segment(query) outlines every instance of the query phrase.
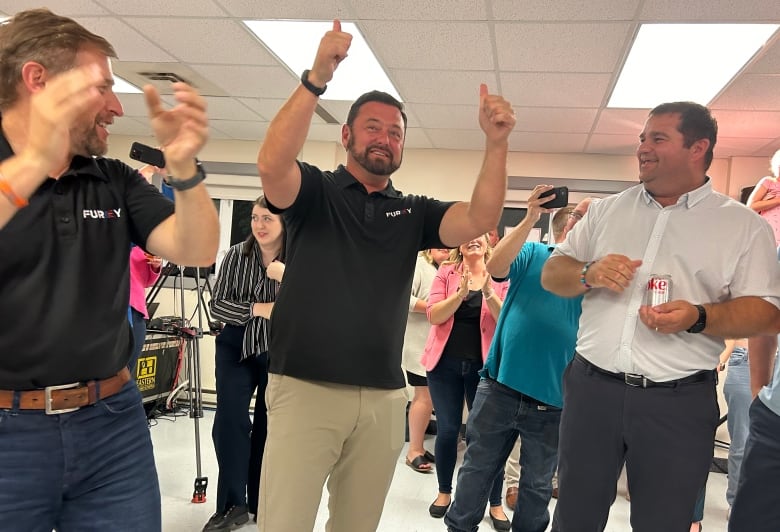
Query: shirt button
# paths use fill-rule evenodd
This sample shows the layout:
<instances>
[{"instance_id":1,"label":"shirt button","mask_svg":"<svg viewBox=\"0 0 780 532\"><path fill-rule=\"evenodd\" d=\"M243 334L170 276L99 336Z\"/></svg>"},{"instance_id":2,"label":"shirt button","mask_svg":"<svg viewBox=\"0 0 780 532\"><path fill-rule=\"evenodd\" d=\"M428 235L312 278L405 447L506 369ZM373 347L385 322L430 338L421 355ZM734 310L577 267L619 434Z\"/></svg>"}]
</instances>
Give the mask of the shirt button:
<instances>
[{"instance_id":1,"label":"shirt button","mask_svg":"<svg viewBox=\"0 0 780 532\"><path fill-rule=\"evenodd\" d=\"M60 218L60 221L63 223L68 223L70 222L70 218L68 216L64 216Z\"/></svg>"}]
</instances>

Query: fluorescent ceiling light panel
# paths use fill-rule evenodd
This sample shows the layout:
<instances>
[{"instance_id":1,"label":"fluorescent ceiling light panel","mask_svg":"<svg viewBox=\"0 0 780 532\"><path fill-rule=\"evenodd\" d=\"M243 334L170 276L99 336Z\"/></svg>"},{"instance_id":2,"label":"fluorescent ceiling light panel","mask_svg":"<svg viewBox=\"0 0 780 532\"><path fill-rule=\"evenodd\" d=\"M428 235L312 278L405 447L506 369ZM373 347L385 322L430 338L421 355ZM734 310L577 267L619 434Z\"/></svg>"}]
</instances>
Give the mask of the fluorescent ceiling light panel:
<instances>
[{"instance_id":1,"label":"fluorescent ceiling light panel","mask_svg":"<svg viewBox=\"0 0 780 532\"><path fill-rule=\"evenodd\" d=\"M643 24L640 29L611 96L608 107L619 108L651 108L663 102L691 101L706 105L718 94L768 40L779 27L775 24Z\"/></svg>"},{"instance_id":2,"label":"fluorescent ceiling light panel","mask_svg":"<svg viewBox=\"0 0 780 532\"><path fill-rule=\"evenodd\" d=\"M139 88L118 76L114 75L114 84L112 88L114 93L119 93L136 94L144 92Z\"/></svg>"},{"instance_id":3,"label":"fluorescent ceiling light panel","mask_svg":"<svg viewBox=\"0 0 780 532\"><path fill-rule=\"evenodd\" d=\"M260 20L245 20L244 24L297 76L311 67L323 35L334 27L332 21ZM341 22L342 31L351 34L353 38L348 53L348 57L339 64L322 99L352 101L364 93L373 90L385 91L401 101L400 95L382 68L355 23Z\"/></svg>"}]
</instances>

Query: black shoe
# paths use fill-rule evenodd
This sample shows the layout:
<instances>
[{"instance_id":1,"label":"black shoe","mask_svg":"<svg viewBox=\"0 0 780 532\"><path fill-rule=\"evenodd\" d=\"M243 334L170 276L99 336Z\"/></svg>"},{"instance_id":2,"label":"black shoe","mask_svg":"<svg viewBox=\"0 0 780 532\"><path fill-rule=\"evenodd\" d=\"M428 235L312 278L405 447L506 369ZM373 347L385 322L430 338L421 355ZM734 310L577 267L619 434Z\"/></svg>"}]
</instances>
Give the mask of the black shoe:
<instances>
[{"instance_id":1,"label":"black shoe","mask_svg":"<svg viewBox=\"0 0 780 532\"><path fill-rule=\"evenodd\" d=\"M447 511L451 503L449 503L446 505L437 505L434 503L429 506L429 513L431 517L436 518L443 518Z\"/></svg>"},{"instance_id":2,"label":"black shoe","mask_svg":"<svg viewBox=\"0 0 780 532\"><path fill-rule=\"evenodd\" d=\"M248 508L245 504L240 506L231 506L226 511L214 513L202 530L202 532L228 532L237 528L248 522L249 518Z\"/></svg>"},{"instance_id":3,"label":"black shoe","mask_svg":"<svg viewBox=\"0 0 780 532\"><path fill-rule=\"evenodd\" d=\"M496 519L491 513L490 517L493 528L498 532L509 532L511 529L511 522L507 519Z\"/></svg>"}]
</instances>

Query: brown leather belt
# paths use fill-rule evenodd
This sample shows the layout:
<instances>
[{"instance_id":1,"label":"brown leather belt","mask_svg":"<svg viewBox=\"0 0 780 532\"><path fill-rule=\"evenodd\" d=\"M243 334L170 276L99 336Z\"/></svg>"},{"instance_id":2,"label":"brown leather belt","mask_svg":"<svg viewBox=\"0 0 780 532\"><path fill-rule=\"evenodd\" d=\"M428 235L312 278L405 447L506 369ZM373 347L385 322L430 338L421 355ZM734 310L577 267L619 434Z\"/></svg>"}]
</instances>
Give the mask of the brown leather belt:
<instances>
[{"instance_id":1,"label":"brown leather belt","mask_svg":"<svg viewBox=\"0 0 780 532\"><path fill-rule=\"evenodd\" d=\"M89 381L85 383L80 382L69 384L50 386L43 389L22 391L0 390L0 409L14 409L14 397L18 394L18 408L24 410L44 410L48 414L58 414L74 411L81 407L94 404L101 399L109 397L119 392L130 379L130 371L124 368L115 375L106 379Z\"/></svg>"}]
</instances>

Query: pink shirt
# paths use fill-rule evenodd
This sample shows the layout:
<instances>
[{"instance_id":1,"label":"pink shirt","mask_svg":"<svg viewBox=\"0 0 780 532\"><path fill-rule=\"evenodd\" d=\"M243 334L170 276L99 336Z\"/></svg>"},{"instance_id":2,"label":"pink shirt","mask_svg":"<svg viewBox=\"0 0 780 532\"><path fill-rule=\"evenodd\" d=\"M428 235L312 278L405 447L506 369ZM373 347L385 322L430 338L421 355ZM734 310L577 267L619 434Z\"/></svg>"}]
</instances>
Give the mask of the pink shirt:
<instances>
[{"instance_id":1,"label":"pink shirt","mask_svg":"<svg viewBox=\"0 0 780 532\"><path fill-rule=\"evenodd\" d=\"M444 264L438 270L431 287L428 299L427 314L429 318L432 305L443 300L457 292L460 282L462 265L448 264ZM439 325L431 325L421 361L428 372L435 368L440 359L454 324L454 315ZM483 298L480 316L480 325L482 357L484 363L496 328L496 321L493 317L486 303ZM508 281L496 282L491 279L491 283L496 296L504 300L508 287Z\"/></svg>"},{"instance_id":2,"label":"pink shirt","mask_svg":"<svg viewBox=\"0 0 780 532\"><path fill-rule=\"evenodd\" d=\"M153 285L160 276L160 271L155 271L149 263L143 250L139 246L135 246L131 249L130 256L130 306L137 311L143 314L146 319L148 315L145 299L145 289Z\"/></svg>"}]
</instances>

